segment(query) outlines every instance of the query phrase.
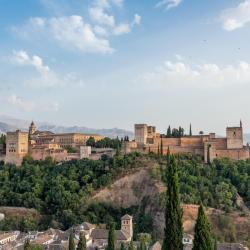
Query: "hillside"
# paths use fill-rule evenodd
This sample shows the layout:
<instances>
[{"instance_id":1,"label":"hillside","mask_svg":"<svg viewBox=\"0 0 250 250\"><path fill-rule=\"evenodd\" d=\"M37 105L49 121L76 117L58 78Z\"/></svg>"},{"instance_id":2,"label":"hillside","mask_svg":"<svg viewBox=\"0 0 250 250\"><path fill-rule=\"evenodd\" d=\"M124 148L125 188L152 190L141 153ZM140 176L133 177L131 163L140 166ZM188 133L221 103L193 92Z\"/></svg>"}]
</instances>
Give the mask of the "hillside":
<instances>
[{"instance_id":1,"label":"hillside","mask_svg":"<svg viewBox=\"0 0 250 250\"><path fill-rule=\"evenodd\" d=\"M120 178L111 185L101 190L94 195L93 200L103 203L115 204L116 207L128 208L133 206L137 206L141 204L143 198L148 197L148 203L146 209L152 216L154 229L153 230L160 239L163 234L164 226L164 209L161 203L162 195L164 195L165 190L165 186L162 182L155 179L152 175L152 170L157 169L157 165L151 161L146 167L135 172ZM220 239L235 240L243 242L250 238L250 215L249 213L243 216L240 211L241 207L238 207L238 211L233 211L227 214L221 210L210 208L207 209L207 213L211 222L214 234ZM183 219L184 231L188 233L194 233L194 228L199 206L191 204L183 204L182 206L184 213ZM245 203L241 203L242 208L245 207Z\"/></svg>"}]
</instances>

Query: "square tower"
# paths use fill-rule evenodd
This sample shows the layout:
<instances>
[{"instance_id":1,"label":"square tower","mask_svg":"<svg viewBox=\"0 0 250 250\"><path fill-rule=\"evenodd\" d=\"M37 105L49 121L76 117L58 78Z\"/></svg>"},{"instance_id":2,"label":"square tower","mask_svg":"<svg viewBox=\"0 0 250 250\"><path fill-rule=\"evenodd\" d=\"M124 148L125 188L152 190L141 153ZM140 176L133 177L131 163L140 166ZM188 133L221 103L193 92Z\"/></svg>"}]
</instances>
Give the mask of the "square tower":
<instances>
[{"instance_id":1,"label":"square tower","mask_svg":"<svg viewBox=\"0 0 250 250\"><path fill-rule=\"evenodd\" d=\"M6 138L6 156L5 163L10 163L15 164L18 166L20 166L22 162L24 156L28 154L28 133L26 132L22 132L19 130L15 131L17 132L8 132Z\"/></svg>"},{"instance_id":2,"label":"square tower","mask_svg":"<svg viewBox=\"0 0 250 250\"><path fill-rule=\"evenodd\" d=\"M135 141L138 145L139 144L145 145L147 142L148 132L148 128L147 124L135 124Z\"/></svg>"},{"instance_id":3,"label":"square tower","mask_svg":"<svg viewBox=\"0 0 250 250\"><path fill-rule=\"evenodd\" d=\"M132 217L129 215L124 215L121 219L121 231L122 231L130 238L129 241L131 241L133 237L133 217Z\"/></svg>"},{"instance_id":4,"label":"square tower","mask_svg":"<svg viewBox=\"0 0 250 250\"><path fill-rule=\"evenodd\" d=\"M243 128L241 127L227 127L226 133L227 141L227 149L242 149L243 147Z\"/></svg>"}]
</instances>

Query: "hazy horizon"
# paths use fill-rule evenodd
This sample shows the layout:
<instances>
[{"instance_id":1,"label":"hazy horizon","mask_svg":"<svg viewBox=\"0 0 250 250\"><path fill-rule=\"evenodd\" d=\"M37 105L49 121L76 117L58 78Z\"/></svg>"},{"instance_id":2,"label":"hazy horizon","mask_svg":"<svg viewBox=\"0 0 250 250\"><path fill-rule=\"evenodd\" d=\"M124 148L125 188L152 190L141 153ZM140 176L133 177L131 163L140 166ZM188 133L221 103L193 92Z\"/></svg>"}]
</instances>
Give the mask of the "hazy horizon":
<instances>
[{"instance_id":1,"label":"hazy horizon","mask_svg":"<svg viewBox=\"0 0 250 250\"><path fill-rule=\"evenodd\" d=\"M223 0L219 1L171 0L138 1L132 0L28 0L24 2L1 0L0 17L0 114L26 120L33 120L68 126L84 126L92 128L118 128L132 130L134 123L148 123L156 126L158 131L165 132L168 126L175 127L182 126L188 132L190 122L196 134L201 130L207 133L212 132L223 136L227 126L238 126L242 118L245 133L250 132L250 112L248 106L250 86L250 56L249 51L250 25L250 0Z\"/></svg>"}]
</instances>

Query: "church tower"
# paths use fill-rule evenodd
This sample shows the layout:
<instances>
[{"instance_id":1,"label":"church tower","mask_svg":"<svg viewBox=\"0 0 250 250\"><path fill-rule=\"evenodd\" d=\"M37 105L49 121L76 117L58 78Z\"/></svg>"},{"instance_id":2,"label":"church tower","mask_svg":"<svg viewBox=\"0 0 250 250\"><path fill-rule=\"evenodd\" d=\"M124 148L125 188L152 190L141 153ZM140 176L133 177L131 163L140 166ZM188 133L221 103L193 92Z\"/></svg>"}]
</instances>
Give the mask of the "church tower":
<instances>
[{"instance_id":1,"label":"church tower","mask_svg":"<svg viewBox=\"0 0 250 250\"><path fill-rule=\"evenodd\" d=\"M32 136L36 131L36 127L34 122L33 120L29 128L29 136Z\"/></svg>"},{"instance_id":2,"label":"church tower","mask_svg":"<svg viewBox=\"0 0 250 250\"><path fill-rule=\"evenodd\" d=\"M131 241L133 237L133 217L129 216L130 215L126 215L122 217L121 220L121 231L125 232L128 236L130 239Z\"/></svg>"}]
</instances>

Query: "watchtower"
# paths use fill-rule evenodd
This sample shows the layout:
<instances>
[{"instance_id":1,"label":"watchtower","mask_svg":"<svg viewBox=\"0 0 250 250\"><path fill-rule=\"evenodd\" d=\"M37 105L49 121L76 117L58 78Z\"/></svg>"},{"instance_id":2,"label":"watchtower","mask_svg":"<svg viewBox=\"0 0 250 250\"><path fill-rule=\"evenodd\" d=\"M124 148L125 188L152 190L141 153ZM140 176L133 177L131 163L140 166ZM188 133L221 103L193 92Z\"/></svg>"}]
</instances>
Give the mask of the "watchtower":
<instances>
[{"instance_id":1,"label":"watchtower","mask_svg":"<svg viewBox=\"0 0 250 250\"><path fill-rule=\"evenodd\" d=\"M129 216L130 215L126 215L122 217L121 220L121 231L125 232L129 237L130 238L132 239L133 237L133 217Z\"/></svg>"}]
</instances>

